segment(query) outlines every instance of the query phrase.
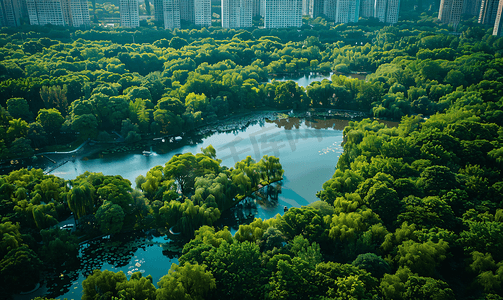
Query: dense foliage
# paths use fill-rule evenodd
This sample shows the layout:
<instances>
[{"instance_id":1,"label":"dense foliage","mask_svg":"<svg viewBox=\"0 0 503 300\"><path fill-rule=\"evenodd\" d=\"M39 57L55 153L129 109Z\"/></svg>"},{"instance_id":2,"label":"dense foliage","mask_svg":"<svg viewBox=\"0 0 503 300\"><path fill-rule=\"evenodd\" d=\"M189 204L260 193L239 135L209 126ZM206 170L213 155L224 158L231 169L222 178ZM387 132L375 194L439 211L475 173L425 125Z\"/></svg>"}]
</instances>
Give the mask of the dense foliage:
<instances>
[{"instance_id":1,"label":"dense foliage","mask_svg":"<svg viewBox=\"0 0 503 300\"><path fill-rule=\"evenodd\" d=\"M33 32L25 35L4 35L0 52L0 105L0 157L31 156L34 148L48 145L48 136L60 137L61 132L78 132L80 137L94 137L97 131L115 129L128 141L136 141L149 134L177 134L239 111L266 107L280 109L351 108L402 121L396 129L368 119L351 123L344 131L344 150L334 174L317 194L319 201L268 220L257 219L247 225L241 225L236 235L211 227L222 212L260 186L280 179L283 173L277 158L265 156L259 163L247 158L231 168L222 167L212 147L174 157L164 166L158 166L136 179L136 188L120 176L86 173L69 182L37 170L19 170L0 177L1 216L0 269L0 294L7 295L31 288L40 278L40 271L57 272L63 263L78 264L78 240L68 232L52 227L73 213L78 221L78 231L91 235L112 234L125 230L164 227L194 238L184 246L178 265L172 265L155 289L152 278L97 270L84 281L84 299L222 299L261 299L500 299L503 295L503 183L502 179L503 163L503 39L492 36L479 26L461 26L461 36L454 35L424 17L416 22L401 22L397 26L378 29L373 24L331 26L319 24L311 29L275 31L179 30L149 43L129 44L130 31L77 31L56 37L35 39L49 32ZM269 74L329 71L371 71L366 81L338 75L303 89L292 82L266 82ZM137 41L157 38L138 31Z\"/></svg>"}]
</instances>

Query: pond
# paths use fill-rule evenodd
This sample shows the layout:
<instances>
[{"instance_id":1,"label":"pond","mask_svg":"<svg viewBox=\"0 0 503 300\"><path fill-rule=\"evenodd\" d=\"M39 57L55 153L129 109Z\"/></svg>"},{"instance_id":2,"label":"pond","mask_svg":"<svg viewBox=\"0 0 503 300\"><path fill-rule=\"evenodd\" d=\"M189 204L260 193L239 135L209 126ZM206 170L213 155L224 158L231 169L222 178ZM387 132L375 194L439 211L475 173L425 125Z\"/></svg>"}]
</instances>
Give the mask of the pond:
<instances>
[{"instance_id":1,"label":"pond","mask_svg":"<svg viewBox=\"0 0 503 300\"><path fill-rule=\"evenodd\" d=\"M258 161L264 155L278 156L285 172L283 181L272 187L273 195L265 198L257 197L223 215L223 222L220 226L229 226L231 231L235 232L240 224L249 222L255 218L273 218L277 213L284 214L284 207L300 207L316 201L316 192L322 189L322 184L333 175L338 158L342 152L342 131L349 121L344 119L307 120L295 118L288 118L269 121L262 117L251 117L235 126L223 127L229 132L220 132L197 139L185 137L179 142L160 141L151 146L152 154L148 156L142 155L142 150L125 153L110 154L96 158L74 159L50 173L66 179L72 179L86 171L101 172L106 175L120 175L134 183L135 178L139 175L143 175L154 166L163 165L175 154L189 152L196 153L211 144L217 151L217 157L222 160L222 165L232 167L236 162L249 156ZM145 275L152 275L154 284L156 285L160 278L167 273L172 263L178 262L171 245L167 245L166 237L140 233L140 236L127 237L125 241L120 241L121 237L106 238L81 245L81 266L75 270L66 272L56 279L48 282L47 286L52 297L74 299L80 299L82 295L82 280L95 269L108 270L116 272L123 271L129 278L131 273L139 271Z\"/></svg>"}]
</instances>

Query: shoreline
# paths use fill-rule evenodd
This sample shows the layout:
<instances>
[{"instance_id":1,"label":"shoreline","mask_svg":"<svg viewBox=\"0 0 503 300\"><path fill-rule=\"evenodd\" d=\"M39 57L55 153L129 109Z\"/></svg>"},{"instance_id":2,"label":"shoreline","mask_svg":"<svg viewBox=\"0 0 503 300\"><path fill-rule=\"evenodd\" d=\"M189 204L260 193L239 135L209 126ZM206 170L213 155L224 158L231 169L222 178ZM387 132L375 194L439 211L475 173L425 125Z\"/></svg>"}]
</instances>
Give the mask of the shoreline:
<instances>
[{"instance_id":1,"label":"shoreline","mask_svg":"<svg viewBox=\"0 0 503 300\"><path fill-rule=\"evenodd\" d=\"M237 130L241 130L257 122L293 118L308 119L327 118L357 120L362 118L369 117L369 114L361 111L339 109L317 108L312 108L298 113L291 110L275 110L271 109L252 111L245 111L232 114L223 119L196 128L190 132L183 132L178 135L184 137L184 141L180 142L168 142L174 145L184 145L184 143L192 144L197 143L198 139L217 133L232 132ZM22 168L40 168L44 171L44 174L49 175L60 167L71 161L86 159L94 159L96 155L105 155L138 151L159 144L164 139L168 140L176 135L157 135L155 136L148 136L135 143L126 143L120 139L113 141L109 141L105 142L88 139L75 149L70 151L60 152L56 151L52 152L40 152L33 155L36 159L25 158L11 159L7 161L22 160L22 164L21 168L16 167L19 164L12 164L0 169L1 174L6 175L11 172ZM44 163L43 160L49 160L52 164L48 162Z\"/></svg>"}]
</instances>

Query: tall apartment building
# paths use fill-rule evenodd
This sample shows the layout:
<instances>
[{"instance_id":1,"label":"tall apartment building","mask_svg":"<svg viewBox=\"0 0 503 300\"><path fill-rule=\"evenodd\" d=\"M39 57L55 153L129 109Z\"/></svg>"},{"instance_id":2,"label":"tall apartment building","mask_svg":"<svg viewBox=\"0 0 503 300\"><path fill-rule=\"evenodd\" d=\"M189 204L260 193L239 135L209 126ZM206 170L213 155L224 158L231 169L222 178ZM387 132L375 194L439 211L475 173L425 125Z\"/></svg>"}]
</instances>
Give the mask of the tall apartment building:
<instances>
[{"instance_id":1,"label":"tall apartment building","mask_svg":"<svg viewBox=\"0 0 503 300\"><path fill-rule=\"evenodd\" d=\"M323 14L325 0L309 0L308 6L308 10L307 14L312 18L314 19ZM356 0L358 1L360 0Z\"/></svg>"},{"instance_id":2,"label":"tall apartment building","mask_svg":"<svg viewBox=\"0 0 503 300\"><path fill-rule=\"evenodd\" d=\"M221 0L221 8L222 28L245 28L252 27L253 0Z\"/></svg>"},{"instance_id":3,"label":"tall apartment building","mask_svg":"<svg viewBox=\"0 0 503 300\"><path fill-rule=\"evenodd\" d=\"M374 8L375 0L361 0L360 3L360 16L364 18L374 17Z\"/></svg>"},{"instance_id":4,"label":"tall apartment building","mask_svg":"<svg viewBox=\"0 0 503 300\"><path fill-rule=\"evenodd\" d=\"M163 19L164 27L165 29L169 29L180 28L180 1L178 0L163 0L162 13L163 11Z\"/></svg>"},{"instance_id":5,"label":"tall apartment building","mask_svg":"<svg viewBox=\"0 0 503 300\"><path fill-rule=\"evenodd\" d=\"M311 0L302 0L302 14L303 16L308 15L309 15L309 8Z\"/></svg>"},{"instance_id":6,"label":"tall apartment building","mask_svg":"<svg viewBox=\"0 0 503 300\"><path fill-rule=\"evenodd\" d=\"M336 23L340 23L357 22L359 17L360 9L360 0L326 0L324 7L324 13L328 19L332 20Z\"/></svg>"},{"instance_id":7,"label":"tall apartment building","mask_svg":"<svg viewBox=\"0 0 503 300\"><path fill-rule=\"evenodd\" d=\"M21 25L21 18L27 16L27 13L22 8L26 9L24 1L18 0L0 0L0 26L6 26L13 27Z\"/></svg>"},{"instance_id":8,"label":"tall apartment building","mask_svg":"<svg viewBox=\"0 0 503 300\"><path fill-rule=\"evenodd\" d=\"M388 0L375 0L374 3L374 17L378 19L379 19L380 22L384 22L386 21L387 1Z\"/></svg>"},{"instance_id":9,"label":"tall apartment building","mask_svg":"<svg viewBox=\"0 0 503 300\"><path fill-rule=\"evenodd\" d=\"M211 26L211 19L212 15L211 10L211 0L194 0L194 21L195 25L203 26L207 27Z\"/></svg>"},{"instance_id":10,"label":"tall apartment building","mask_svg":"<svg viewBox=\"0 0 503 300\"><path fill-rule=\"evenodd\" d=\"M139 5L138 0L120 0L120 6L119 4L121 26L124 27L134 28L139 26Z\"/></svg>"},{"instance_id":11,"label":"tall apartment building","mask_svg":"<svg viewBox=\"0 0 503 300\"><path fill-rule=\"evenodd\" d=\"M26 0L28 15L31 25L40 25L42 26L48 24L63 26L67 25L63 16L63 9L62 5L61 0Z\"/></svg>"},{"instance_id":12,"label":"tall apartment building","mask_svg":"<svg viewBox=\"0 0 503 300\"><path fill-rule=\"evenodd\" d=\"M265 0L265 7L264 28L274 28L297 27L302 27L302 0Z\"/></svg>"},{"instance_id":13,"label":"tall apartment building","mask_svg":"<svg viewBox=\"0 0 503 300\"><path fill-rule=\"evenodd\" d=\"M192 23L194 23L195 19L194 20L195 16L194 8L195 0L180 0L180 19Z\"/></svg>"},{"instance_id":14,"label":"tall apartment building","mask_svg":"<svg viewBox=\"0 0 503 300\"><path fill-rule=\"evenodd\" d=\"M80 27L88 27L91 25L90 20L89 9L87 0L62 0L62 9L64 21L67 26Z\"/></svg>"},{"instance_id":15,"label":"tall apartment building","mask_svg":"<svg viewBox=\"0 0 503 300\"><path fill-rule=\"evenodd\" d=\"M461 16L463 5L463 0L441 0L438 18L442 23L447 24L451 24L455 26L459 24Z\"/></svg>"},{"instance_id":16,"label":"tall apartment building","mask_svg":"<svg viewBox=\"0 0 503 300\"><path fill-rule=\"evenodd\" d=\"M262 0L253 0L253 9L252 16L257 16L261 15L261 12Z\"/></svg>"},{"instance_id":17,"label":"tall apartment building","mask_svg":"<svg viewBox=\"0 0 503 300\"><path fill-rule=\"evenodd\" d=\"M482 0L480 10L478 22L481 24L493 26L495 22L496 17L498 8L499 0Z\"/></svg>"},{"instance_id":18,"label":"tall apartment building","mask_svg":"<svg viewBox=\"0 0 503 300\"><path fill-rule=\"evenodd\" d=\"M396 24L398 21L400 5L400 0L388 0L386 11L386 20L385 22L389 24Z\"/></svg>"},{"instance_id":19,"label":"tall apartment building","mask_svg":"<svg viewBox=\"0 0 503 300\"><path fill-rule=\"evenodd\" d=\"M154 7L154 17L156 22L164 22L164 10L163 5L164 7L164 1L162 0L155 0L153 1Z\"/></svg>"},{"instance_id":20,"label":"tall apartment building","mask_svg":"<svg viewBox=\"0 0 503 300\"><path fill-rule=\"evenodd\" d=\"M480 13L481 3L482 0L465 0L463 3L463 9L462 13L469 16L479 16Z\"/></svg>"},{"instance_id":21,"label":"tall apartment building","mask_svg":"<svg viewBox=\"0 0 503 300\"><path fill-rule=\"evenodd\" d=\"M499 3L496 16L493 33L493 35L499 36L503 36L503 21L502 17L503 11L503 0L500 0Z\"/></svg>"}]
</instances>

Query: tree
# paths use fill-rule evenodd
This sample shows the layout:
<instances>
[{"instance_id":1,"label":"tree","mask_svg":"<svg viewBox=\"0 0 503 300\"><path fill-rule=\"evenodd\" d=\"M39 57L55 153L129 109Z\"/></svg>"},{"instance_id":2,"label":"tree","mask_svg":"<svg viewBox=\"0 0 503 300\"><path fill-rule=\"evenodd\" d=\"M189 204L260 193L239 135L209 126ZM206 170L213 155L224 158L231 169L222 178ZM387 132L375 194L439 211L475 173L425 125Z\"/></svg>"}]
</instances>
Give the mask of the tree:
<instances>
[{"instance_id":1,"label":"tree","mask_svg":"<svg viewBox=\"0 0 503 300\"><path fill-rule=\"evenodd\" d=\"M409 240L402 243L402 245L398 246L398 252L395 259L399 266L404 267L408 267L411 271L420 275L429 276L435 275L436 267L446 258L446 254L449 247L447 242L441 240L436 243L429 241L425 243L419 243Z\"/></svg>"},{"instance_id":2,"label":"tree","mask_svg":"<svg viewBox=\"0 0 503 300\"><path fill-rule=\"evenodd\" d=\"M385 260L373 253L367 253L365 254L360 254L352 263L352 265L360 268L365 270L370 273L377 278L382 278L386 273L390 273L391 269L389 265Z\"/></svg>"},{"instance_id":3,"label":"tree","mask_svg":"<svg viewBox=\"0 0 503 300\"><path fill-rule=\"evenodd\" d=\"M400 212L402 208L402 204L397 195L396 191L388 187L386 183L380 182L376 182L369 190L367 194L364 199L365 202L369 203L370 208L380 216L386 226L391 226L396 219L396 217Z\"/></svg>"},{"instance_id":4,"label":"tree","mask_svg":"<svg viewBox=\"0 0 503 300\"><path fill-rule=\"evenodd\" d=\"M9 295L33 289L40 279L40 269L42 265L42 261L38 257L35 252L25 245L11 249L0 261L0 278L2 295Z\"/></svg>"},{"instance_id":5,"label":"tree","mask_svg":"<svg viewBox=\"0 0 503 300\"><path fill-rule=\"evenodd\" d=\"M45 131L51 134L53 134L58 133L60 129L62 124L64 123L64 119L60 112L56 109L55 108L52 108L48 109L41 109L38 114L36 121L42 125Z\"/></svg>"},{"instance_id":6,"label":"tree","mask_svg":"<svg viewBox=\"0 0 503 300\"><path fill-rule=\"evenodd\" d=\"M10 150L10 156L17 157L32 157L34 153L34 151L31 146L30 147L31 141L28 139L22 138L18 138L13 141L9 150Z\"/></svg>"},{"instance_id":7,"label":"tree","mask_svg":"<svg viewBox=\"0 0 503 300\"><path fill-rule=\"evenodd\" d=\"M172 263L172 265L167 275L163 276L158 283L159 288L156 293L157 293L156 299L161 300L169 299L178 300L203 300L204 298L211 290L216 288L215 280L211 272L206 270L206 266L195 264L193 265L187 262L182 267Z\"/></svg>"},{"instance_id":8,"label":"tree","mask_svg":"<svg viewBox=\"0 0 503 300\"><path fill-rule=\"evenodd\" d=\"M305 102L304 97L305 97L303 89L296 84L295 82L291 81L286 81L288 82L280 83L276 88L274 102L277 108L286 109L300 109L304 107Z\"/></svg>"},{"instance_id":9,"label":"tree","mask_svg":"<svg viewBox=\"0 0 503 300\"><path fill-rule=\"evenodd\" d=\"M142 272L134 272L128 281L123 281L117 282L116 287L117 292L118 291L118 299L132 300L136 299L155 300L156 296L156 290L152 282L152 276L142 277Z\"/></svg>"},{"instance_id":10,"label":"tree","mask_svg":"<svg viewBox=\"0 0 503 300\"><path fill-rule=\"evenodd\" d=\"M43 242L42 248L40 252L44 262L48 263L57 268L68 268L70 265L78 263L79 245L77 237L65 230L61 230L58 228L53 228L55 229L41 230L41 234Z\"/></svg>"},{"instance_id":11,"label":"tree","mask_svg":"<svg viewBox=\"0 0 503 300\"><path fill-rule=\"evenodd\" d=\"M260 169L263 175L263 178L266 182L266 184L272 183L274 181L280 180L283 178L282 176L284 172L278 158L273 156L264 155L262 159L259 162Z\"/></svg>"},{"instance_id":12,"label":"tree","mask_svg":"<svg viewBox=\"0 0 503 300\"><path fill-rule=\"evenodd\" d=\"M26 121L31 121L33 117L33 115L29 109L29 106L27 101L23 98L11 98L7 100L7 109L10 115L15 119L20 118Z\"/></svg>"},{"instance_id":13,"label":"tree","mask_svg":"<svg viewBox=\"0 0 503 300\"><path fill-rule=\"evenodd\" d=\"M68 89L66 85L62 87L58 85L54 86L42 86L40 90L40 96L43 101L46 108L49 109L54 108L66 115L68 107L67 96Z\"/></svg>"},{"instance_id":14,"label":"tree","mask_svg":"<svg viewBox=\"0 0 503 300\"><path fill-rule=\"evenodd\" d=\"M125 215L123 210L118 204L114 204L110 201L105 201L96 212L96 221L102 233L107 234L112 234L120 232L122 228Z\"/></svg>"},{"instance_id":15,"label":"tree","mask_svg":"<svg viewBox=\"0 0 503 300\"><path fill-rule=\"evenodd\" d=\"M82 282L83 292L82 299L85 300L108 299L112 299L112 297L119 297L119 292L117 289L117 284L127 282L126 275L121 271L117 273L112 272L107 270L102 271L100 270L94 270L93 274L89 276Z\"/></svg>"},{"instance_id":16,"label":"tree","mask_svg":"<svg viewBox=\"0 0 503 300\"><path fill-rule=\"evenodd\" d=\"M18 138L24 138L27 136L28 130L28 126L27 122L19 118L20 119L14 119L9 121L9 126L7 132L7 137L12 141Z\"/></svg>"},{"instance_id":17,"label":"tree","mask_svg":"<svg viewBox=\"0 0 503 300\"><path fill-rule=\"evenodd\" d=\"M95 189L91 184L87 182L82 183L73 187L68 194L67 204L70 209L75 215L76 221L86 215L93 213L97 208L94 207L94 197Z\"/></svg>"}]
</instances>

